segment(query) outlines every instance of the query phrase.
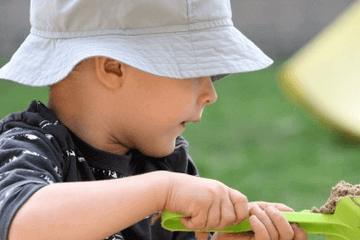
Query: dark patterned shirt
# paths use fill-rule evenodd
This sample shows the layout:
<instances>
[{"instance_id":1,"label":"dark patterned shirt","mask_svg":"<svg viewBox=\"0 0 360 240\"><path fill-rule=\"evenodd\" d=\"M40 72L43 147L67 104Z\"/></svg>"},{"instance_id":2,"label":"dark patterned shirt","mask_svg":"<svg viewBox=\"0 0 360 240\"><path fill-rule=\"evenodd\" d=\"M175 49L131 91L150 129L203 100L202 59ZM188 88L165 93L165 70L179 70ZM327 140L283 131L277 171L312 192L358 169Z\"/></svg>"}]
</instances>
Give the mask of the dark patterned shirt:
<instances>
[{"instance_id":1,"label":"dark patterned shirt","mask_svg":"<svg viewBox=\"0 0 360 240\"><path fill-rule=\"evenodd\" d=\"M139 151L133 150L129 151L125 157L98 150L89 145L77 137L56 118L52 111L41 103L33 101L27 111L12 114L0 121L0 239L7 239L9 229L12 219L21 206L39 189L50 184L55 184L61 182L92 181L96 180L121 178L154 171L163 170L198 175L196 167L188 153L188 144L184 138L180 136L177 138L175 151L169 156L164 158L153 158L142 155ZM183 240L195 239L194 233L178 232L170 232L161 228L159 220L151 227L151 218L149 217L122 231L108 238L110 240L165 240L170 239Z\"/></svg>"}]
</instances>

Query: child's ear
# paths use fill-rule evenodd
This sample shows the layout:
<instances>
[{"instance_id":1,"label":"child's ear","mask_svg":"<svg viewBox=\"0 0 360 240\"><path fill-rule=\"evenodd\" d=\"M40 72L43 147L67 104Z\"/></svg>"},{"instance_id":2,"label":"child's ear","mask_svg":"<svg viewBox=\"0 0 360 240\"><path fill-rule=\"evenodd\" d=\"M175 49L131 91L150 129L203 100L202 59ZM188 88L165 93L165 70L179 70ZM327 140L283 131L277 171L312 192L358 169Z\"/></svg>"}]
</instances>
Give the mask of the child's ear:
<instances>
[{"instance_id":1,"label":"child's ear","mask_svg":"<svg viewBox=\"0 0 360 240\"><path fill-rule=\"evenodd\" d=\"M95 70L96 76L100 83L104 85L107 88L111 90L115 90L119 88L123 79L123 68L124 68L123 64L115 60L103 57L95 57Z\"/></svg>"}]
</instances>

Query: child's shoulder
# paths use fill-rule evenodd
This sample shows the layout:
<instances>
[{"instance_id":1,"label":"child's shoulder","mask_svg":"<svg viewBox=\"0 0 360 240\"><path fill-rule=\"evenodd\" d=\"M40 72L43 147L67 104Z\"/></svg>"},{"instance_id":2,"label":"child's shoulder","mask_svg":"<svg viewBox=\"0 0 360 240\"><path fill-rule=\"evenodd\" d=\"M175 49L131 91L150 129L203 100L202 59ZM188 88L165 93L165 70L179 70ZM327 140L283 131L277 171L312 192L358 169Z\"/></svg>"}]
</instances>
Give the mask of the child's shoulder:
<instances>
[{"instance_id":1,"label":"child's shoulder","mask_svg":"<svg viewBox=\"0 0 360 240\"><path fill-rule=\"evenodd\" d=\"M30 105L27 110L20 112L15 112L8 115L0 120L0 134L7 132L12 129L27 128L33 129L36 128L43 129L45 124L51 124L49 123L55 124L59 122L56 118L46 106L40 102L36 101L32 101Z\"/></svg>"},{"instance_id":2,"label":"child's shoulder","mask_svg":"<svg viewBox=\"0 0 360 240\"><path fill-rule=\"evenodd\" d=\"M22 112L16 112L11 114L0 120L0 139L3 143L6 139L21 140L12 144L23 144L23 141L29 141L36 142L33 140L41 140L43 146L44 145L55 146L55 149L59 151L64 151L63 146L69 145L70 133L66 127L62 125L50 109L40 102L36 101L32 101L28 109Z\"/></svg>"}]
</instances>

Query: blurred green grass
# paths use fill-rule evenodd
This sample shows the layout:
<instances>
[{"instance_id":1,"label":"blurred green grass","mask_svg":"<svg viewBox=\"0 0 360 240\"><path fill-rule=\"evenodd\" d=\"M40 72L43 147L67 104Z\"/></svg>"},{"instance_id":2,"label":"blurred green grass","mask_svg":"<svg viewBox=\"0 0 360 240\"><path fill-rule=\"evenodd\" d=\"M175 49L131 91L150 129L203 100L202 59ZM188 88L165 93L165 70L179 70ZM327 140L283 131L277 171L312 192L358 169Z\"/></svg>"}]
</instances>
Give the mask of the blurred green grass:
<instances>
[{"instance_id":1,"label":"blurred green grass","mask_svg":"<svg viewBox=\"0 0 360 240\"><path fill-rule=\"evenodd\" d=\"M293 208L297 211L323 205L327 199L332 187L342 179L354 184L359 182L358 171L360 167L359 155L360 147L357 142L336 132L332 132L321 126L301 108L293 104L286 99L277 85L276 80L276 75L281 66L281 62L277 62L270 68L256 72L237 74L215 83L215 87L218 94L218 101L206 108L201 123L189 124L184 135L190 143L190 152L199 169L201 176L219 180L231 187L239 190L247 196L250 201L260 201L282 202ZM27 87L6 81L0 81L0 119L12 112L26 110L31 100L41 100L44 104L48 103L48 87L38 88ZM309 239L324 239L323 236L310 235ZM7 61L2 59L3 64Z\"/></svg>"},{"instance_id":2,"label":"blurred green grass","mask_svg":"<svg viewBox=\"0 0 360 240\"><path fill-rule=\"evenodd\" d=\"M30 87L4 80L0 80L0 119L13 112L26 110L32 100L37 100L41 101L46 104L48 103L48 87ZM0 68L10 60L4 57L0 57Z\"/></svg>"}]
</instances>

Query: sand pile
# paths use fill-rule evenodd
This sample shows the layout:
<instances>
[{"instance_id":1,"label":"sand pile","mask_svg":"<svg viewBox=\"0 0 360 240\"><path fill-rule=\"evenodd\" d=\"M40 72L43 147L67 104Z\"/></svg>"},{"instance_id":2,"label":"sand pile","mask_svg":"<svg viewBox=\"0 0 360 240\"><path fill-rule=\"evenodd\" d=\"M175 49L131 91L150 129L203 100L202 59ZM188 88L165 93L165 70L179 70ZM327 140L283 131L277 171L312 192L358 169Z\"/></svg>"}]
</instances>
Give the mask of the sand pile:
<instances>
[{"instance_id":1,"label":"sand pile","mask_svg":"<svg viewBox=\"0 0 360 240\"><path fill-rule=\"evenodd\" d=\"M315 207L311 208L311 212L316 213L333 214L335 211L336 206L339 200L343 198L350 197L360 196L360 184L354 185L348 183L344 181L340 181L335 187L332 187L332 190L329 198L325 204L319 209Z\"/></svg>"}]
</instances>

